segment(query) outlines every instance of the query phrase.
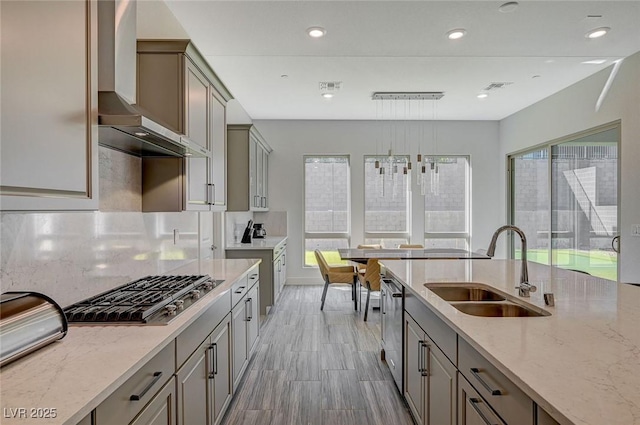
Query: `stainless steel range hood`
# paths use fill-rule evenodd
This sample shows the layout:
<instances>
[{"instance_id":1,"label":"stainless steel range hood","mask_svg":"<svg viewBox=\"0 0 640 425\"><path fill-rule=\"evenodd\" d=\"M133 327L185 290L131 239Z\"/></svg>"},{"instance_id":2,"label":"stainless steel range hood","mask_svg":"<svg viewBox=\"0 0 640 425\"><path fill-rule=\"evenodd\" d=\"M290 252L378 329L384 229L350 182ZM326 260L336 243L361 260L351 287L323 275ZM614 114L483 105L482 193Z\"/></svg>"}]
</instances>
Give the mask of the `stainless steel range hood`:
<instances>
[{"instance_id":1,"label":"stainless steel range hood","mask_svg":"<svg viewBox=\"0 0 640 425\"><path fill-rule=\"evenodd\" d=\"M187 138L167 128L146 116L144 112L131 103L135 100L136 68L136 0L100 0L98 4L98 108L99 144L114 149L138 156L178 156L201 155L200 151L190 148L191 144Z\"/></svg>"}]
</instances>

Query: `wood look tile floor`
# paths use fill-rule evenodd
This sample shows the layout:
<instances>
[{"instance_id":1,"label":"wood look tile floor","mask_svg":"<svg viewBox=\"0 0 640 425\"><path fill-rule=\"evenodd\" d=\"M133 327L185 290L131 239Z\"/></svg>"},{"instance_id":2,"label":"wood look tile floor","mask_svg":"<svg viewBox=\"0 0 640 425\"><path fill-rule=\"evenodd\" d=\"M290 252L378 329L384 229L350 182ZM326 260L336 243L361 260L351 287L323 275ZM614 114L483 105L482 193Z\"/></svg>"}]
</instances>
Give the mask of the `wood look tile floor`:
<instances>
[{"instance_id":1,"label":"wood look tile floor","mask_svg":"<svg viewBox=\"0 0 640 425\"><path fill-rule=\"evenodd\" d=\"M368 320L364 323L362 311L354 311L349 286L331 286L327 294L324 311L320 311L321 286L304 286L286 285L277 304L262 326L260 346L252 359L222 423L229 425L412 425L413 421L386 364L380 360L380 310L370 310Z\"/></svg>"}]
</instances>

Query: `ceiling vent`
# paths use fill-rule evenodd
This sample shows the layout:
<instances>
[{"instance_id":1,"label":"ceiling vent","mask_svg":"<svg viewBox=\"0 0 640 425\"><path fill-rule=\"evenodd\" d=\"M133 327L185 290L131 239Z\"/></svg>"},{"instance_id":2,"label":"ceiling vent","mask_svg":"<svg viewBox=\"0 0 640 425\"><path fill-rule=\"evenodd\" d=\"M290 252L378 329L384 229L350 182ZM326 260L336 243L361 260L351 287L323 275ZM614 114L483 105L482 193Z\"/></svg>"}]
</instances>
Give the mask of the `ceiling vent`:
<instances>
[{"instance_id":1,"label":"ceiling vent","mask_svg":"<svg viewBox=\"0 0 640 425\"><path fill-rule=\"evenodd\" d=\"M324 92L335 92L340 90L341 88L342 82L340 81L332 81L330 82L319 82L319 89Z\"/></svg>"},{"instance_id":2,"label":"ceiling vent","mask_svg":"<svg viewBox=\"0 0 640 425\"><path fill-rule=\"evenodd\" d=\"M513 82L491 82L488 86L481 90L485 91L491 91L505 88L507 86L513 84Z\"/></svg>"}]
</instances>

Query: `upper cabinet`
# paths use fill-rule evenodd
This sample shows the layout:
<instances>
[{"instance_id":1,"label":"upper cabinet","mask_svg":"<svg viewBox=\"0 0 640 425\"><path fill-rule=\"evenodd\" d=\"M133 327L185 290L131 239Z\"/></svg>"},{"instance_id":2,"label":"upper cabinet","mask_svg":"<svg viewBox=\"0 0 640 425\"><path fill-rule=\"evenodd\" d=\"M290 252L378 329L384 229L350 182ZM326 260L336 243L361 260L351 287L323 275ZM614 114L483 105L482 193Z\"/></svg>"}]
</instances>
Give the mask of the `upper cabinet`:
<instances>
[{"instance_id":1,"label":"upper cabinet","mask_svg":"<svg viewBox=\"0 0 640 425\"><path fill-rule=\"evenodd\" d=\"M268 157L272 150L256 128L252 125L228 125L227 129L229 169L228 174L228 190L229 194L228 205L228 211L267 211L269 207L268 186Z\"/></svg>"},{"instance_id":2,"label":"upper cabinet","mask_svg":"<svg viewBox=\"0 0 640 425\"><path fill-rule=\"evenodd\" d=\"M97 97L97 4L96 0L76 1L54 1L43 2L19 1L0 1L1 29L1 77L0 104L2 125L0 132L0 208L5 211L98 210Z\"/></svg>"},{"instance_id":3,"label":"upper cabinet","mask_svg":"<svg viewBox=\"0 0 640 425\"><path fill-rule=\"evenodd\" d=\"M185 158L143 158L143 211L177 211L188 210L223 211L227 209L226 175L227 171L226 154L227 147L226 130L226 103L233 97L208 65L192 43L188 40L138 40L137 79L137 98L139 107L149 113L150 117L157 120L176 132L187 136L189 144L198 154Z\"/></svg>"}]
</instances>

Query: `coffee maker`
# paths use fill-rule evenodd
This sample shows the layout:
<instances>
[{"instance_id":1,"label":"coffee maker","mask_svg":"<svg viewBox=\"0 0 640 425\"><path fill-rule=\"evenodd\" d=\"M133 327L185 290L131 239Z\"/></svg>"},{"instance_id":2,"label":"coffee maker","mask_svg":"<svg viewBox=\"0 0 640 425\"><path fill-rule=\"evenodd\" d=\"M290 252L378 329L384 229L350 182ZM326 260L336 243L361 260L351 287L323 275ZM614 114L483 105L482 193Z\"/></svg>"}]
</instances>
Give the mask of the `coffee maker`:
<instances>
[{"instance_id":1,"label":"coffee maker","mask_svg":"<svg viewBox=\"0 0 640 425\"><path fill-rule=\"evenodd\" d=\"M267 234L263 224L261 223L256 223L254 224L253 233L253 238L264 238Z\"/></svg>"}]
</instances>

